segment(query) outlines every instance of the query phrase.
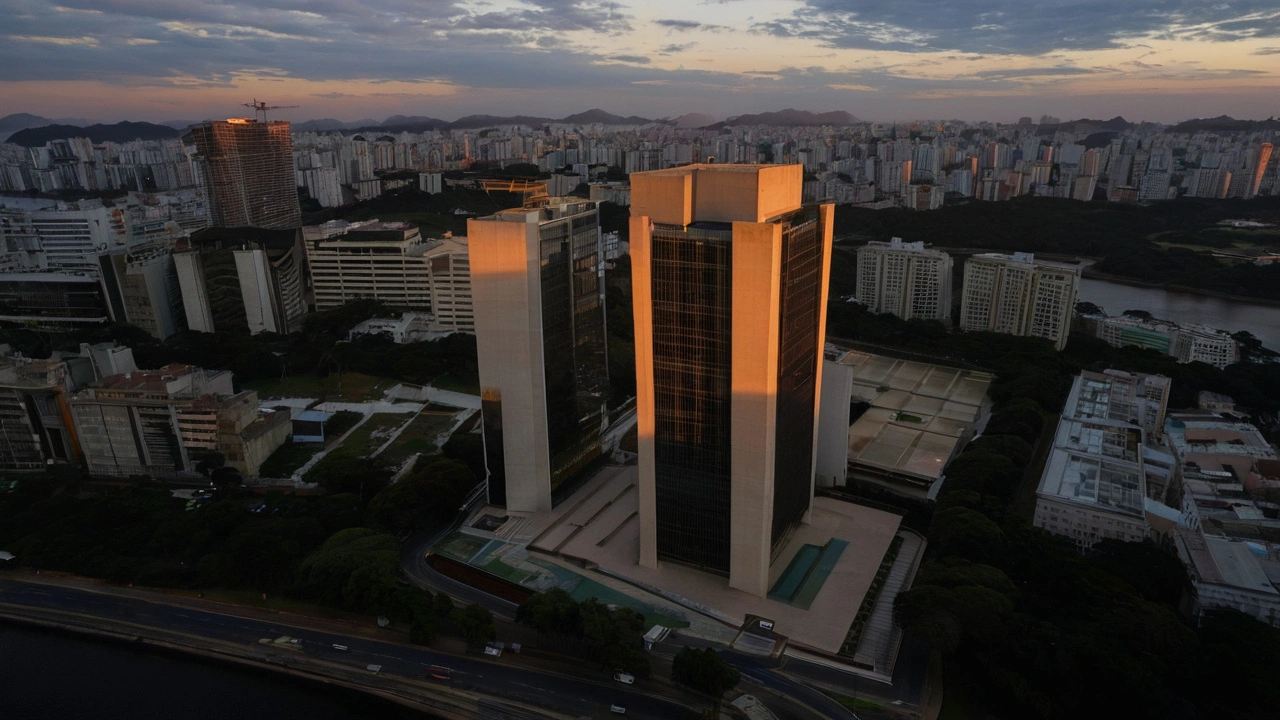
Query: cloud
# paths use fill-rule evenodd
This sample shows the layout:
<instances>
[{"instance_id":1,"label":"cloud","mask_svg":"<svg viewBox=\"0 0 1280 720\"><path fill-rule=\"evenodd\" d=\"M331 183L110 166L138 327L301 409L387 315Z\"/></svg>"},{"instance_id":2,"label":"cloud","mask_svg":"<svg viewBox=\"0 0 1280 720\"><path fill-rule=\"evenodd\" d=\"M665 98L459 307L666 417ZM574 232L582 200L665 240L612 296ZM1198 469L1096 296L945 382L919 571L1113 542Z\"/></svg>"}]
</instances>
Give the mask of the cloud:
<instances>
[{"instance_id":1,"label":"cloud","mask_svg":"<svg viewBox=\"0 0 1280 720\"><path fill-rule=\"evenodd\" d=\"M648 57L636 55L614 55L605 57L606 60L637 64L648 64L652 61Z\"/></svg>"},{"instance_id":2,"label":"cloud","mask_svg":"<svg viewBox=\"0 0 1280 720\"><path fill-rule=\"evenodd\" d=\"M666 55L687 51L698 44L694 42L690 42L688 43L675 43L666 45L658 49L659 54Z\"/></svg>"},{"instance_id":3,"label":"cloud","mask_svg":"<svg viewBox=\"0 0 1280 720\"><path fill-rule=\"evenodd\" d=\"M90 36L74 37L41 36L25 35L7 35L5 39L21 42L39 43L63 46L74 46L99 47L99 41L95 38Z\"/></svg>"},{"instance_id":4,"label":"cloud","mask_svg":"<svg viewBox=\"0 0 1280 720\"><path fill-rule=\"evenodd\" d=\"M1280 47L1273 46L1259 48L1251 53L1254 55L1275 55L1280 54Z\"/></svg>"},{"instance_id":5,"label":"cloud","mask_svg":"<svg viewBox=\"0 0 1280 720\"><path fill-rule=\"evenodd\" d=\"M914 52L957 51L1012 55L1042 55L1057 50L1096 50L1123 46L1124 40L1148 38L1221 41L1280 36L1280 11L1273 0L1232 0L1220 3L1197 0L1133 0L1121 3L1110 0L1063 0L1050 6L1018 0L951 0L943 4L932 0L897 0L891 3L869 3L858 0L801 0L802 5L789 15L756 23L752 31L773 36L814 40L828 47L891 50Z\"/></svg>"},{"instance_id":6,"label":"cloud","mask_svg":"<svg viewBox=\"0 0 1280 720\"><path fill-rule=\"evenodd\" d=\"M700 31L710 31L725 30L729 28L721 25L707 24L693 21L674 19L660 19L653 21L653 24L663 27L671 31L677 32Z\"/></svg>"}]
</instances>

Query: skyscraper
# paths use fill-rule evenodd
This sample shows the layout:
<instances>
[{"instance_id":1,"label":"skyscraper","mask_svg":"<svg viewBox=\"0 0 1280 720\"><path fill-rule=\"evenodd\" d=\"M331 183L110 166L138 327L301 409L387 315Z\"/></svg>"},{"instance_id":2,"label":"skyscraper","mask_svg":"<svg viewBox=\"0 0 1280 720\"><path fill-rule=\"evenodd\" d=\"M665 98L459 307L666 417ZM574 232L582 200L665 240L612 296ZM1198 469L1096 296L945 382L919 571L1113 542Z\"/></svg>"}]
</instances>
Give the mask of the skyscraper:
<instances>
[{"instance_id":1,"label":"skyscraper","mask_svg":"<svg viewBox=\"0 0 1280 720\"><path fill-rule=\"evenodd\" d=\"M1037 260L1029 253L1000 254L987 253L973 256L965 262L962 296L960 326L964 331L989 331L1046 338L1059 350L1064 348L1070 332L1070 323L1075 304L1080 275L1079 266Z\"/></svg>"},{"instance_id":2,"label":"skyscraper","mask_svg":"<svg viewBox=\"0 0 1280 720\"><path fill-rule=\"evenodd\" d=\"M608 372L598 212L594 202L566 198L547 201L544 205L502 211L490 217L468 220L471 286L482 398L483 427L490 502L516 512L546 511L589 470L601 454L602 434L607 426Z\"/></svg>"},{"instance_id":3,"label":"skyscraper","mask_svg":"<svg viewBox=\"0 0 1280 720\"><path fill-rule=\"evenodd\" d=\"M253 119L231 118L224 121L207 121L188 130L183 142L194 146L202 184L209 199L211 223L218 227L254 227L280 229L300 227L301 222L292 157L290 123L286 121L259 122Z\"/></svg>"},{"instance_id":4,"label":"skyscraper","mask_svg":"<svg viewBox=\"0 0 1280 720\"><path fill-rule=\"evenodd\" d=\"M802 169L801 165L696 165L632 175L631 247L637 382L641 565L655 568L660 560L686 564L728 576L730 586L760 596L767 594L771 557L812 509L816 430L834 205L801 206Z\"/></svg>"}]
</instances>

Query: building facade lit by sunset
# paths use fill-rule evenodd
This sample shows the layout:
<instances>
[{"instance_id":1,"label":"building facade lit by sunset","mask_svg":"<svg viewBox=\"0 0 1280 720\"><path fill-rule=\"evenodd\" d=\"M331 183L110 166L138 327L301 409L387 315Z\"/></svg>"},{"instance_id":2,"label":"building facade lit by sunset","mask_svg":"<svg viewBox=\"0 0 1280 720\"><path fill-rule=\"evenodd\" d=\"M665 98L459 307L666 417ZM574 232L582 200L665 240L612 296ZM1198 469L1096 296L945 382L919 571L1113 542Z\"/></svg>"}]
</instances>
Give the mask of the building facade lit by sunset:
<instances>
[{"instance_id":1,"label":"building facade lit by sunset","mask_svg":"<svg viewBox=\"0 0 1280 720\"><path fill-rule=\"evenodd\" d=\"M1045 338L1054 343L1056 349L1063 350L1067 341L1080 278L1080 266L1038 260L1030 253L1001 254L985 253L972 256L965 262L960 321L960 327L967 332L988 331Z\"/></svg>"},{"instance_id":2,"label":"building facade lit by sunset","mask_svg":"<svg viewBox=\"0 0 1280 720\"><path fill-rule=\"evenodd\" d=\"M302 226L293 165L290 122L284 121L259 122L253 119L231 118L223 121L206 121L190 128L183 139L188 146L193 146L201 180L209 201L211 224L217 227L256 227L274 229L296 228Z\"/></svg>"},{"instance_id":3,"label":"building facade lit by sunset","mask_svg":"<svg viewBox=\"0 0 1280 720\"><path fill-rule=\"evenodd\" d=\"M489 502L515 513L547 511L582 480L601 456L609 390L598 210L595 203L574 198L558 198L468 221L471 286L481 394Z\"/></svg>"},{"instance_id":4,"label":"building facade lit by sunset","mask_svg":"<svg viewBox=\"0 0 1280 720\"><path fill-rule=\"evenodd\" d=\"M728 576L730 587L764 597L774 553L807 517L812 507L817 418L834 205L802 206L802 165L692 165L632 175L631 243L637 384L639 472L640 565L657 568L659 562L683 563Z\"/></svg>"}]
</instances>

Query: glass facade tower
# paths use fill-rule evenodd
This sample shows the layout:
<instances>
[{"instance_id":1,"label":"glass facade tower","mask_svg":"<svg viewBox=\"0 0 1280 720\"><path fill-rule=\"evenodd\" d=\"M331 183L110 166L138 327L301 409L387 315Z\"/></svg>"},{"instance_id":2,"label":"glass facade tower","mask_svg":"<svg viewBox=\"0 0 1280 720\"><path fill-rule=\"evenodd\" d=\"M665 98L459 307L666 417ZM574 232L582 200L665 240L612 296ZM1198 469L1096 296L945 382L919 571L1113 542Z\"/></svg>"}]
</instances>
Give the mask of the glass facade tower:
<instances>
[{"instance_id":1,"label":"glass facade tower","mask_svg":"<svg viewBox=\"0 0 1280 720\"><path fill-rule=\"evenodd\" d=\"M540 206L503 211L490 217L469 221L469 253L482 394L483 432L488 473L489 501L513 511L532 512L549 509L594 467L602 452L602 434L607 426L609 386L598 215L595 203L570 199L553 199Z\"/></svg>"},{"instance_id":2,"label":"glass facade tower","mask_svg":"<svg viewBox=\"0 0 1280 720\"><path fill-rule=\"evenodd\" d=\"M766 594L770 562L810 512L813 490L815 441L831 239L832 205L802 207L800 166L696 165L633 175L631 232L637 361L637 398L640 489L641 565L651 566L675 561L729 577L729 586L760 595Z\"/></svg>"}]
</instances>

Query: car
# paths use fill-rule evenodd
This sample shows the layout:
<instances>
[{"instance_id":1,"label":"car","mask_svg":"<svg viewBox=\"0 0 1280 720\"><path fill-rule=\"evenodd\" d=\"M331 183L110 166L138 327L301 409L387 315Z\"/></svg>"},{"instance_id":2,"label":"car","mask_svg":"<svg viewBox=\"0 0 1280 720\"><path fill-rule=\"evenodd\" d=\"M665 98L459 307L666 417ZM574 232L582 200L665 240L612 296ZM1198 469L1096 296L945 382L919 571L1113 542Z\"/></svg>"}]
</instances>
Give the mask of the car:
<instances>
[{"instance_id":1,"label":"car","mask_svg":"<svg viewBox=\"0 0 1280 720\"><path fill-rule=\"evenodd\" d=\"M618 669L613 676L613 680L626 684L633 684L635 680L634 676Z\"/></svg>"},{"instance_id":2,"label":"car","mask_svg":"<svg viewBox=\"0 0 1280 720\"><path fill-rule=\"evenodd\" d=\"M613 704L609 707L611 712L617 714L626 714L626 708L623 706Z\"/></svg>"},{"instance_id":3,"label":"car","mask_svg":"<svg viewBox=\"0 0 1280 720\"><path fill-rule=\"evenodd\" d=\"M432 665L428 669L428 675L434 679L443 680L447 680L451 679L451 669L446 667Z\"/></svg>"},{"instance_id":4,"label":"car","mask_svg":"<svg viewBox=\"0 0 1280 720\"><path fill-rule=\"evenodd\" d=\"M759 627L763 630L772 631L774 627L773 621L765 620L759 620Z\"/></svg>"},{"instance_id":5,"label":"car","mask_svg":"<svg viewBox=\"0 0 1280 720\"><path fill-rule=\"evenodd\" d=\"M485 654L490 656L499 657L502 655L502 649L495 647L491 646L487 646L484 650Z\"/></svg>"}]
</instances>

